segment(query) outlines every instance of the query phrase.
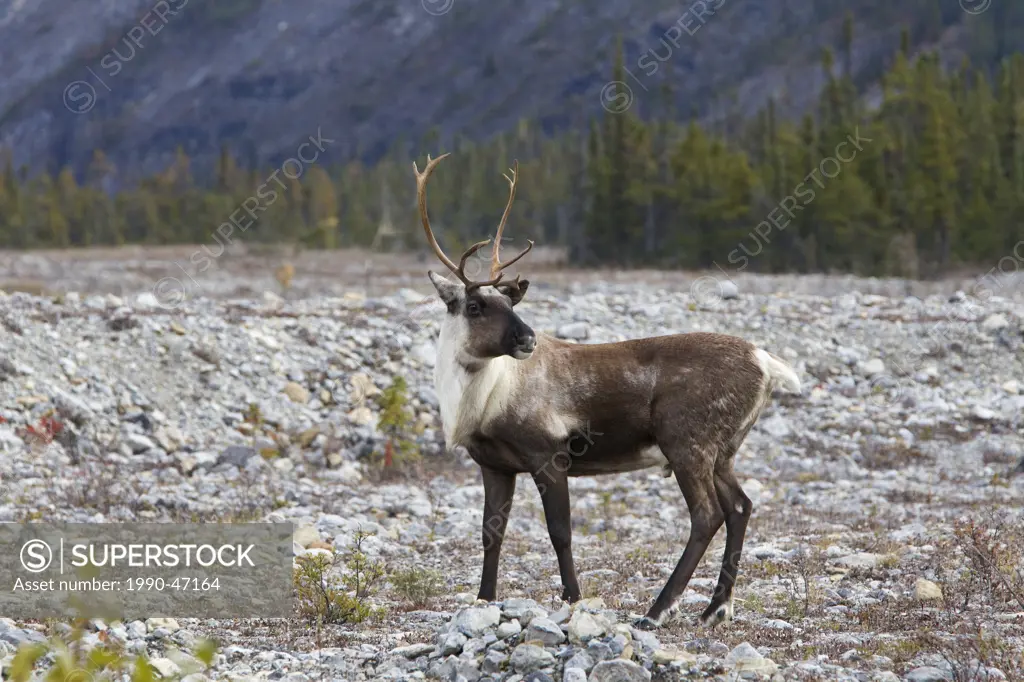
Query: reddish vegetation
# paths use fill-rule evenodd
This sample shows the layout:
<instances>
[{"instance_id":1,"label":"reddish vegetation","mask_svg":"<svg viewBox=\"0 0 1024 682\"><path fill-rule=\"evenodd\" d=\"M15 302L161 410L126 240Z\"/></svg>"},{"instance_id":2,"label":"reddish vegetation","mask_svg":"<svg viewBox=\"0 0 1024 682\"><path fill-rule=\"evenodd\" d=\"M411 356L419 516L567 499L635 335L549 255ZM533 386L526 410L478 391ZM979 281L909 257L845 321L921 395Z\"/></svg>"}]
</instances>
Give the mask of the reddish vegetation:
<instances>
[{"instance_id":1,"label":"reddish vegetation","mask_svg":"<svg viewBox=\"0 0 1024 682\"><path fill-rule=\"evenodd\" d=\"M50 443L63 431L64 426L59 419L49 414L40 418L35 425L29 425L22 428L19 433L20 437L27 442L46 445Z\"/></svg>"}]
</instances>

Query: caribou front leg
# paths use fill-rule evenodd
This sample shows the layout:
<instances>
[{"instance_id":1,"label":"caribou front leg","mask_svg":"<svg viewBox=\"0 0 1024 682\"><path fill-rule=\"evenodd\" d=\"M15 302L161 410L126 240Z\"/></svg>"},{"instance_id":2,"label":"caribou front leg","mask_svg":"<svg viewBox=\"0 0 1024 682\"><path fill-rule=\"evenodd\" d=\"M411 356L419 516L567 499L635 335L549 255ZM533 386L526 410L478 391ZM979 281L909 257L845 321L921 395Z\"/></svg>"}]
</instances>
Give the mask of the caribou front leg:
<instances>
[{"instance_id":1,"label":"caribou front leg","mask_svg":"<svg viewBox=\"0 0 1024 682\"><path fill-rule=\"evenodd\" d=\"M515 490L515 475L493 470L485 467L481 467L485 494L484 512L482 533L484 556L480 587L478 598L490 602L496 601L497 572L501 547Z\"/></svg>"},{"instance_id":2,"label":"caribou front leg","mask_svg":"<svg viewBox=\"0 0 1024 682\"><path fill-rule=\"evenodd\" d=\"M571 550L571 535L570 502L567 475L563 472L545 472L532 475L541 497L549 535L557 558L563 589L562 599L571 603L581 600L581 592L578 582Z\"/></svg>"}]
</instances>

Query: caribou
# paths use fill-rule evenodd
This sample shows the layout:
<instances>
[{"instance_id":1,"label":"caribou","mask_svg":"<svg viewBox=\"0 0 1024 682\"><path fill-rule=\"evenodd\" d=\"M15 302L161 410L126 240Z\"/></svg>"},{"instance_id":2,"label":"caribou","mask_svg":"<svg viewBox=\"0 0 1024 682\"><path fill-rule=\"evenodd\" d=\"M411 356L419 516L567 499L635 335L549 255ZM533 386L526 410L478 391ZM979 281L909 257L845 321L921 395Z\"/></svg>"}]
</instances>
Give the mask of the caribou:
<instances>
[{"instance_id":1,"label":"caribou","mask_svg":"<svg viewBox=\"0 0 1024 682\"><path fill-rule=\"evenodd\" d=\"M573 604L582 597L573 559L568 479L661 467L665 476L674 475L688 509L691 527L684 551L665 585L637 627L655 629L676 613L680 596L720 527L726 527L725 551L718 583L699 622L712 627L733 618L733 588L752 505L733 472L736 452L776 391L801 393L801 383L795 371L778 357L736 336L699 332L674 334L609 343L577 344L534 331L515 311L530 286L527 279L505 280L503 271L531 251L533 242L508 262L501 262L500 247L516 191L518 163L509 170L509 199L494 236L488 279L475 280L466 275L467 259L493 240L473 244L455 264L441 249L431 228L427 210L427 182L444 155L428 160L422 173L413 161L420 219L431 249L458 281L428 271L429 278L447 311L440 324L434 378L446 446L464 448L481 470L484 489L483 562L478 599L495 602L500 552L519 474L529 474L537 486L560 573L563 600Z\"/></svg>"}]
</instances>

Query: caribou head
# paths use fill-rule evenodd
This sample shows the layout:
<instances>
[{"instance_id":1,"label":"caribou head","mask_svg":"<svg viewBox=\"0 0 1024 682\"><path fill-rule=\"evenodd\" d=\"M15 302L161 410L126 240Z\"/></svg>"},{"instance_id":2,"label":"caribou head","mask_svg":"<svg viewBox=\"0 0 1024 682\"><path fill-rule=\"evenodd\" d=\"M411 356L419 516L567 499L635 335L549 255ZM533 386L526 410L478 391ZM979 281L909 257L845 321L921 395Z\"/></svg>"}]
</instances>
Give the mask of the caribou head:
<instances>
[{"instance_id":1,"label":"caribou head","mask_svg":"<svg viewBox=\"0 0 1024 682\"><path fill-rule=\"evenodd\" d=\"M459 280L454 281L428 270L428 275L440 298L446 305L448 313L442 328L442 343L453 343L465 361L479 361L505 356L521 360L529 358L536 347L536 333L515 313L514 308L524 297L530 282L517 276L513 281L504 281L503 270L518 261L532 249L534 243L528 240L528 246L508 262L502 263L499 256L502 237L515 194L518 167L517 162L505 177L510 185L510 196L493 241L488 279L475 281L466 274L467 261L482 248L491 243L490 239L476 243L463 253L457 266L441 249L430 226L427 209L426 185L437 164L450 154L445 154L435 159L429 157L422 173L414 161L413 166L416 176L419 213L428 241L438 258Z\"/></svg>"}]
</instances>

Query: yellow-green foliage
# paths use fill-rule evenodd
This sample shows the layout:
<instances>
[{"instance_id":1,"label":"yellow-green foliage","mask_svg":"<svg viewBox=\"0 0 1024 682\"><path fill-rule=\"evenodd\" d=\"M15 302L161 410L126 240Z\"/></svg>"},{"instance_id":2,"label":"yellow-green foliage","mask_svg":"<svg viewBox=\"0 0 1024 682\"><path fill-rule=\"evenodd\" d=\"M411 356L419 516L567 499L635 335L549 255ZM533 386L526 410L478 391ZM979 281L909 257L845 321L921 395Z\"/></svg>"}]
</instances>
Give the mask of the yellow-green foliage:
<instances>
[{"instance_id":1,"label":"yellow-green foliage","mask_svg":"<svg viewBox=\"0 0 1024 682\"><path fill-rule=\"evenodd\" d=\"M390 576L390 581L398 594L410 603L413 607L424 608L430 605L434 599L444 593L444 581L442 575L435 570L414 567L398 570Z\"/></svg>"},{"instance_id":2,"label":"yellow-green foliage","mask_svg":"<svg viewBox=\"0 0 1024 682\"><path fill-rule=\"evenodd\" d=\"M408 406L407 385L403 377L397 375L377 399L381 411L377 427L385 435L386 441L382 452L377 452L377 457L381 460L384 467L388 468L413 462L419 460L419 453L415 443L411 436L414 426L414 420L412 412Z\"/></svg>"},{"instance_id":3,"label":"yellow-green foliage","mask_svg":"<svg viewBox=\"0 0 1024 682\"><path fill-rule=\"evenodd\" d=\"M259 454L265 459L273 459L281 455L281 447L277 445L278 441L277 433L266 425L264 418L258 404L250 402L243 416L244 422L248 424L252 427L252 444L254 449L257 447L258 437L262 435L269 437L276 445L273 447L259 448Z\"/></svg>"},{"instance_id":4,"label":"yellow-green foliage","mask_svg":"<svg viewBox=\"0 0 1024 682\"><path fill-rule=\"evenodd\" d=\"M282 291L289 291L295 272L294 266L290 263L285 263L278 268L275 272L275 277L281 287Z\"/></svg>"},{"instance_id":5,"label":"yellow-green foliage","mask_svg":"<svg viewBox=\"0 0 1024 682\"><path fill-rule=\"evenodd\" d=\"M294 583L297 592L300 614L315 625L358 623L383 614L383 609L374 609L369 602L386 575L386 567L382 562L371 560L362 549L363 541L374 534L358 531L354 535L353 546L344 552L335 551L330 555L318 553L297 558L298 567L294 574ZM340 589L331 583L327 574L336 566L341 568Z\"/></svg>"},{"instance_id":6,"label":"yellow-green foliage","mask_svg":"<svg viewBox=\"0 0 1024 682\"><path fill-rule=\"evenodd\" d=\"M130 675L132 682L154 682L158 677L144 654L135 656L128 654L122 647L105 643L87 649L81 645L85 622L79 619L65 639L55 637L44 643L23 644L16 652L7 672L7 679L16 682L26 682L33 677L34 670L39 662L52 657L52 663L34 678L47 682L77 682L121 679L125 674ZM214 640L206 639L198 643L192 654L199 664L191 667L183 665L181 674L165 679L178 680L187 675L198 672L212 665L218 646Z\"/></svg>"},{"instance_id":7,"label":"yellow-green foliage","mask_svg":"<svg viewBox=\"0 0 1024 682\"><path fill-rule=\"evenodd\" d=\"M370 606L357 597L349 595L330 585L327 580L327 574L332 566L332 560L325 554L317 554L310 556L304 556L297 559L299 565L294 574L294 583L297 593L300 614L311 622L319 625L364 622L370 615L371 611Z\"/></svg>"}]
</instances>

